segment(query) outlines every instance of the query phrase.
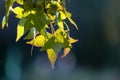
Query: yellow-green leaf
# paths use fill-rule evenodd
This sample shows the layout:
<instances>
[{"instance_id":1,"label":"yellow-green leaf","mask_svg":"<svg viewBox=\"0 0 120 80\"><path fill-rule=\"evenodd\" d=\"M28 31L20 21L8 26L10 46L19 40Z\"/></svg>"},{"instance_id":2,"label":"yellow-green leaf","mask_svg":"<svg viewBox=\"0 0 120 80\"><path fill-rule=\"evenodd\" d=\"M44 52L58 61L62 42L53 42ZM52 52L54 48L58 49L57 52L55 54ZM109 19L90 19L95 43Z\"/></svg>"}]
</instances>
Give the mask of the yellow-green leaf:
<instances>
[{"instance_id":1,"label":"yellow-green leaf","mask_svg":"<svg viewBox=\"0 0 120 80\"><path fill-rule=\"evenodd\" d=\"M24 9L20 7L15 7L13 10L13 11L16 15L17 18L22 18Z\"/></svg>"},{"instance_id":2,"label":"yellow-green leaf","mask_svg":"<svg viewBox=\"0 0 120 80\"><path fill-rule=\"evenodd\" d=\"M28 33L27 36L26 35L24 39L27 40L34 38L34 32L36 32L36 30L33 26L32 29L31 27Z\"/></svg>"},{"instance_id":3,"label":"yellow-green leaf","mask_svg":"<svg viewBox=\"0 0 120 80\"><path fill-rule=\"evenodd\" d=\"M70 37L69 40L69 41L71 44L76 42L79 41Z\"/></svg>"},{"instance_id":4,"label":"yellow-green leaf","mask_svg":"<svg viewBox=\"0 0 120 80\"><path fill-rule=\"evenodd\" d=\"M66 16L69 17L73 16L70 14L72 13L67 12L66 11Z\"/></svg>"},{"instance_id":5,"label":"yellow-green leaf","mask_svg":"<svg viewBox=\"0 0 120 80\"><path fill-rule=\"evenodd\" d=\"M24 27L19 25L17 27L17 35L16 42L23 36L24 32Z\"/></svg>"},{"instance_id":6,"label":"yellow-green leaf","mask_svg":"<svg viewBox=\"0 0 120 80\"><path fill-rule=\"evenodd\" d=\"M16 2L22 5L24 0L16 0Z\"/></svg>"},{"instance_id":7,"label":"yellow-green leaf","mask_svg":"<svg viewBox=\"0 0 120 80\"><path fill-rule=\"evenodd\" d=\"M54 50L55 49L47 49L48 58L51 64L53 69L54 69L54 66L57 56Z\"/></svg>"},{"instance_id":8,"label":"yellow-green leaf","mask_svg":"<svg viewBox=\"0 0 120 80\"><path fill-rule=\"evenodd\" d=\"M27 19L26 18L22 18L18 24L17 29L17 34L16 43L24 34L24 26Z\"/></svg>"},{"instance_id":9,"label":"yellow-green leaf","mask_svg":"<svg viewBox=\"0 0 120 80\"><path fill-rule=\"evenodd\" d=\"M72 19L68 17L68 21L69 20L71 24L73 24L76 28L78 31L78 28L76 24Z\"/></svg>"},{"instance_id":10,"label":"yellow-green leaf","mask_svg":"<svg viewBox=\"0 0 120 80\"><path fill-rule=\"evenodd\" d=\"M36 38L26 43L29 44L30 44L34 46L39 47L44 46L46 40L44 36L42 35L38 35Z\"/></svg>"},{"instance_id":11,"label":"yellow-green leaf","mask_svg":"<svg viewBox=\"0 0 120 80\"><path fill-rule=\"evenodd\" d=\"M2 28L3 30L6 24L6 20L4 15L2 22Z\"/></svg>"},{"instance_id":12,"label":"yellow-green leaf","mask_svg":"<svg viewBox=\"0 0 120 80\"><path fill-rule=\"evenodd\" d=\"M64 29L64 26L62 21L58 21L58 25L60 29Z\"/></svg>"},{"instance_id":13,"label":"yellow-green leaf","mask_svg":"<svg viewBox=\"0 0 120 80\"><path fill-rule=\"evenodd\" d=\"M54 34L56 43L57 42L64 43L64 35L62 30L61 29L57 29L55 33Z\"/></svg>"},{"instance_id":14,"label":"yellow-green leaf","mask_svg":"<svg viewBox=\"0 0 120 80\"><path fill-rule=\"evenodd\" d=\"M64 54L60 57L64 58L67 54L68 56L68 52L69 53L71 49L69 48L64 48Z\"/></svg>"},{"instance_id":15,"label":"yellow-green leaf","mask_svg":"<svg viewBox=\"0 0 120 80\"><path fill-rule=\"evenodd\" d=\"M64 12L63 11L59 11L61 19L63 20L66 19L66 16Z\"/></svg>"}]
</instances>

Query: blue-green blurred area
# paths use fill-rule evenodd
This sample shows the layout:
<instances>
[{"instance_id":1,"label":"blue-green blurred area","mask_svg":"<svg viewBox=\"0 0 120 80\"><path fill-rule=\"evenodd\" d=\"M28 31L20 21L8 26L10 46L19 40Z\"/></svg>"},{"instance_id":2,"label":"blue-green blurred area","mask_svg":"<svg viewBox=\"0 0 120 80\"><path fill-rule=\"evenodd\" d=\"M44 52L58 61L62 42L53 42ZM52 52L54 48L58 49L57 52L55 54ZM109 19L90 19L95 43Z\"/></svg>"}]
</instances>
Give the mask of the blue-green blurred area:
<instances>
[{"instance_id":1,"label":"blue-green blurred area","mask_svg":"<svg viewBox=\"0 0 120 80\"><path fill-rule=\"evenodd\" d=\"M63 59L59 56L61 56L63 52L62 50L58 57L58 58L55 65L55 69L53 71L51 68L46 52L40 52L39 49L34 47L33 51L33 55L31 57L31 47L30 45L26 45L24 40L20 40L20 41L16 43L15 41L16 35L16 26L19 20L16 19L12 13L11 14L9 21L9 27L8 27L3 30L2 30L0 25L0 80L119 80L120 78L120 25L120 0L68 0L67 5L67 10L71 12L73 17L72 17L78 26L80 30L76 30L73 25L69 24L71 29L71 36L72 36L80 41L76 43L73 46L72 50L68 56ZM4 15L4 7L5 3L3 2L6 0L0 0L0 24L1 26L1 22Z\"/></svg>"}]
</instances>

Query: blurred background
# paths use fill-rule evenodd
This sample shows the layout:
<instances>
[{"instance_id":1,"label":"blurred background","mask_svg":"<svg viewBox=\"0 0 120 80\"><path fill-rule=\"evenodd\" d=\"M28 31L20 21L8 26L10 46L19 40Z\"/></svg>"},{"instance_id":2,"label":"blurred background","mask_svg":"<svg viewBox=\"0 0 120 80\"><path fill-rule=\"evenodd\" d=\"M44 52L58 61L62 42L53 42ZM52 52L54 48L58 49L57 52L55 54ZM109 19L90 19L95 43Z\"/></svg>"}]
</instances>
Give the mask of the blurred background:
<instances>
[{"instance_id":1,"label":"blurred background","mask_svg":"<svg viewBox=\"0 0 120 80\"><path fill-rule=\"evenodd\" d=\"M120 80L120 0L68 0L67 5L67 10L71 12L73 16L73 20L75 21L79 28L79 30L76 30L70 23L71 32L71 36L80 41L76 43L73 46L72 50L69 55L62 59L59 57L62 55L63 51L60 53L56 62L54 71L52 70L46 54L46 52L41 52L40 53L39 48L34 48L32 57L30 53L31 47L30 45L26 45L24 40L20 40L20 41L16 43L15 41L16 35L16 26L19 20L15 19L14 14L11 14L9 21L9 27L8 27L3 30L1 28L1 22L4 15L4 10L5 0L0 0L0 80Z\"/></svg>"}]
</instances>

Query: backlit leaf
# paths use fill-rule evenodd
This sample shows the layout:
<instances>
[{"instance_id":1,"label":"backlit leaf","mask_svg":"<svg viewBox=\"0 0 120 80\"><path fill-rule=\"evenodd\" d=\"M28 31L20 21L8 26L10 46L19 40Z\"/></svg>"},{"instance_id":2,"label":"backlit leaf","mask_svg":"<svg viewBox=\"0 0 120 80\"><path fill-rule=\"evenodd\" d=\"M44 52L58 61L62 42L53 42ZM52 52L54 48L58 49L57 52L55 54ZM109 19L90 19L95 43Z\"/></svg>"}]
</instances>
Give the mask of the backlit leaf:
<instances>
[{"instance_id":1,"label":"backlit leaf","mask_svg":"<svg viewBox=\"0 0 120 80\"><path fill-rule=\"evenodd\" d=\"M71 24L73 24L76 28L78 31L78 28L75 22L70 18L67 19L69 20Z\"/></svg>"},{"instance_id":2,"label":"backlit leaf","mask_svg":"<svg viewBox=\"0 0 120 80\"><path fill-rule=\"evenodd\" d=\"M13 11L16 15L17 18L22 18L24 9L20 7L15 7L13 10Z\"/></svg>"},{"instance_id":3,"label":"backlit leaf","mask_svg":"<svg viewBox=\"0 0 120 80\"><path fill-rule=\"evenodd\" d=\"M57 42L63 43L64 41L64 35L62 30L61 29L57 29L55 33L54 34L56 43Z\"/></svg>"},{"instance_id":4,"label":"backlit leaf","mask_svg":"<svg viewBox=\"0 0 120 80\"><path fill-rule=\"evenodd\" d=\"M64 29L64 25L62 21L58 21L58 26L62 29Z\"/></svg>"},{"instance_id":5,"label":"backlit leaf","mask_svg":"<svg viewBox=\"0 0 120 80\"><path fill-rule=\"evenodd\" d=\"M17 34L16 41L17 41L24 35L25 37L23 38L29 40L29 41L25 43L32 45L31 51L33 50L33 46L40 47L40 50L43 51L47 51L48 57L52 66L53 69L56 59L58 55L61 51L62 48L64 48L64 54L62 55L62 59L63 58L69 53L71 48L72 48L72 44L78 41L79 40L74 39L70 37L69 32L70 32L69 27L66 22L66 19L68 19L71 24L72 24L78 29L77 25L76 24L72 19L71 17L72 17L71 13L69 13L66 9L66 5L65 7L66 0L5 0L5 16L3 17L2 24L2 28L3 30L5 26L8 26L8 21L10 12L12 12L17 16L15 17L20 19L20 20L17 26ZM16 2L15 4L14 6L14 2ZM16 4L17 2L17 6Z\"/></svg>"},{"instance_id":6,"label":"backlit leaf","mask_svg":"<svg viewBox=\"0 0 120 80\"><path fill-rule=\"evenodd\" d=\"M69 40L69 41L71 44L76 42L79 41L70 37Z\"/></svg>"},{"instance_id":7,"label":"backlit leaf","mask_svg":"<svg viewBox=\"0 0 120 80\"><path fill-rule=\"evenodd\" d=\"M54 50L55 49L50 48L52 49L47 49L48 58L51 64L53 69L54 69L54 66L57 56Z\"/></svg>"},{"instance_id":8,"label":"backlit leaf","mask_svg":"<svg viewBox=\"0 0 120 80\"><path fill-rule=\"evenodd\" d=\"M26 20L26 18L22 18L18 24L17 29L17 34L16 43L24 34L24 27Z\"/></svg>"},{"instance_id":9,"label":"backlit leaf","mask_svg":"<svg viewBox=\"0 0 120 80\"><path fill-rule=\"evenodd\" d=\"M73 16L70 14L72 13L67 12L66 11L66 16L69 17Z\"/></svg>"},{"instance_id":10,"label":"backlit leaf","mask_svg":"<svg viewBox=\"0 0 120 80\"><path fill-rule=\"evenodd\" d=\"M36 37L36 38L32 40L27 42L27 44L30 44L34 46L39 47L44 46L46 40L44 36L43 35L39 35L37 36Z\"/></svg>"},{"instance_id":11,"label":"backlit leaf","mask_svg":"<svg viewBox=\"0 0 120 80\"><path fill-rule=\"evenodd\" d=\"M64 58L67 54L68 56L68 52L69 53L71 49L69 48L64 48L64 54L60 57Z\"/></svg>"},{"instance_id":12,"label":"backlit leaf","mask_svg":"<svg viewBox=\"0 0 120 80\"><path fill-rule=\"evenodd\" d=\"M7 22L6 23L5 17L4 15L2 22L2 28L3 30L5 26Z\"/></svg>"},{"instance_id":13,"label":"backlit leaf","mask_svg":"<svg viewBox=\"0 0 120 80\"><path fill-rule=\"evenodd\" d=\"M64 12L63 11L59 11L61 19L63 20L66 19L66 16Z\"/></svg>"}]
</instances>

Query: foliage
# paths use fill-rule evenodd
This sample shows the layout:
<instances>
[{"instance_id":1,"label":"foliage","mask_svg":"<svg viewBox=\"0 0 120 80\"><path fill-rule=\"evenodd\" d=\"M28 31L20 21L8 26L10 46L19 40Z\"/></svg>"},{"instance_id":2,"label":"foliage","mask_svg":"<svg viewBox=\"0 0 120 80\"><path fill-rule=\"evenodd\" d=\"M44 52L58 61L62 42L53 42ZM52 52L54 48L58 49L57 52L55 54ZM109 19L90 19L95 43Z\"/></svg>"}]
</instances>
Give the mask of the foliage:
<instances>
[{"instance_id":1,"label":"foliage","mask_svg":"<svg viewBox=\"0 0 120 80\"><path fill-rule=\"evenodd\" d=\"M48 57L51 63L52 67L53 68L54 68L54 64L58 55L62 48L64 48L64 53L62 57L64 57L69 53L71 48L72 48L72 43L76 42L77 40L74 39L69 36L69 27L65 21L67 19L69 19L67 20L77 28L75 29L78 29L77 25L75 23L71 18L71 13L66 10L65 4L65 0L4 0L6 1L5 8L5 15L2 22L2 29L4 29L5 25L8 26L9 14L10 12L14 12L12 13L16 14L16 18L20 19L20 20L17 26L17 33L16 42L22 37L26 34L27 35L23 38L26 40L29 40L25 43L30 44L34 46L39 47L40 47L41 51L47 51ZM18 5L19 6L13 7L13 6L16 2Z\"/></svg>"}]
</instances>

